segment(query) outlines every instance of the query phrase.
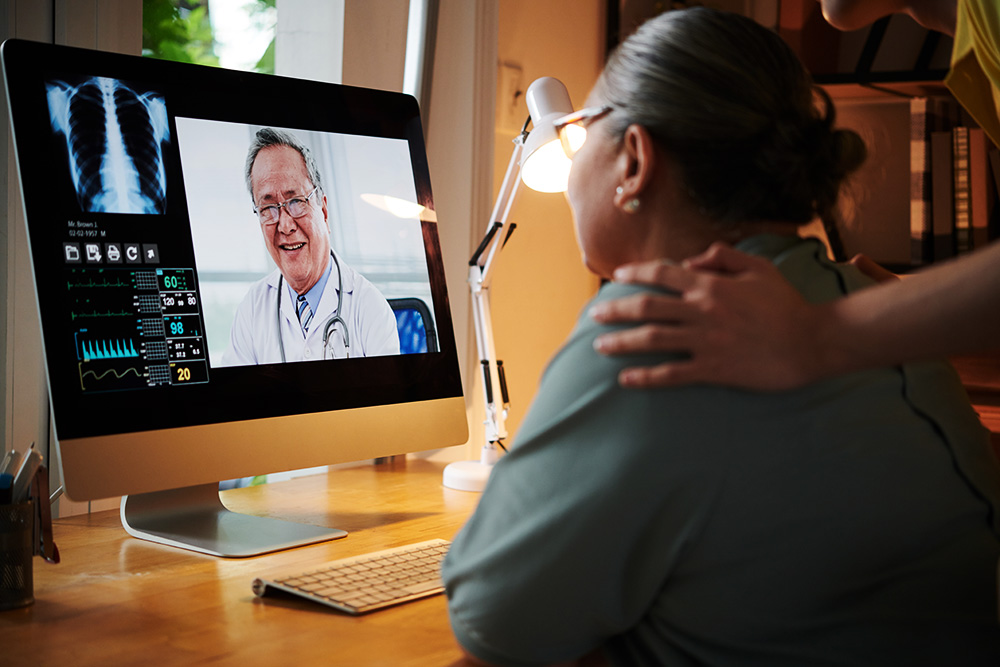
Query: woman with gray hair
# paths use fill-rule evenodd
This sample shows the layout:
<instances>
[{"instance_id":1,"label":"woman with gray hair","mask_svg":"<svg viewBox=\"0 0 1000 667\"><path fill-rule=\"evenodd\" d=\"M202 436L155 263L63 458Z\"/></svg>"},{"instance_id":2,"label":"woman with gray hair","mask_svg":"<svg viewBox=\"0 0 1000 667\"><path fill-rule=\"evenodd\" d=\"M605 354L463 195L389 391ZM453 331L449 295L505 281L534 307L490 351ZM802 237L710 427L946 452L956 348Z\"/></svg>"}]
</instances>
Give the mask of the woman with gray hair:
<instances>
[{"instance_id":1,"label":"woman with gray hair","mask_svg":"<svg viewBox=\"0 0 1000 667\"><path fill-rule=\"evenodd\" d=\"M621 389L616 379L625 362L596 354L593 340L610 329L584 316L549 367L509 454L498 463L474 515L455 539L442 570L456 639L475 660L503 664L542 664L582 658L621 664L689 665L939 664L1000 665L1000 626L997 621L1000 481L984 432L953 373L944 364L923 364L855 373L785 393L757 394L710 385L636 392ZM778 36L743 16L701 8L668 12L646 23L613 54L583 109L557 123L588 130L584 144L566 145L573 158L568 194L586 266L606 278L624 263L666 257L679 262L722 240L774 264L809 302L824 302L870 283L857 269L828 263L822 243L796 237L797 228L815 216L833 217L841 181L865 158L858 135L835 127L833 106ZM608 283L593 303L644 292L646 288ZM678 355L660 354L639 360L659 364Z\"/></svg>"}]
</instances>

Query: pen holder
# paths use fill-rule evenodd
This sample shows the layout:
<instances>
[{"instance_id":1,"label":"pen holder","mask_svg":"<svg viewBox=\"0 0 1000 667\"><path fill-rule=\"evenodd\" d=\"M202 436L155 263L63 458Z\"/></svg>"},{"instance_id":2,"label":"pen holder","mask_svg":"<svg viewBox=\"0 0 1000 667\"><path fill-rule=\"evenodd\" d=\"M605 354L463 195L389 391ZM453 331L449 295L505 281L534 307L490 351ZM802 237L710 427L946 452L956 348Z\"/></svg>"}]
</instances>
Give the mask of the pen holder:
<instances>
[{"instance_id":1,"label":"pen holder","mask_svg":"<svg viewBox=\"0 0 1000 667\"><path fill-rule=\"evenodd\" d=\"M33 573L32 568L33 548L32 544L34 513L33 502L28 501L15 504L0 505L0 611L29 605L34 602L33 591Z\"/></svg>"}]
</instances>

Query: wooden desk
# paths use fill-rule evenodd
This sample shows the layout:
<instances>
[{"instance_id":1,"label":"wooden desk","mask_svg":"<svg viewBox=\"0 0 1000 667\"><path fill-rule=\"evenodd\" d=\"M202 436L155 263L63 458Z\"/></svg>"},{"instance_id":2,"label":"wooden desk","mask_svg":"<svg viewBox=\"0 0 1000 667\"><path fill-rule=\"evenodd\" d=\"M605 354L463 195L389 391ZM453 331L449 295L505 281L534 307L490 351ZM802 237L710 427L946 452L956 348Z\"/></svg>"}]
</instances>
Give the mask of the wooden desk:
<instances>
[{"instance_id":1,"label":"wooden desk","mask_svg":"<svg viewBox=\"0 0 1000 667\"><path fill-rule=\"evenodd\" d=\"M223 500L231 509L346 529L350 534L344 539L246 559L222 559L141 541L125 535L116 510L57 520L53 529L63 562L55 566L34 558L34 605L0 613L0 664L7 666L146 665L187 665L205 663L224 665L447 665L460 660L461 652L451 633L444 596L437 596L355 618L308 602L281 598L256 599L251 590L252 579L302 571L329 560L436 538L451 539L477 504L480 495L443 488L441 465L412 460L393 468L366 466L247 489L224 492Z\"/></svg>"}]
</instances>

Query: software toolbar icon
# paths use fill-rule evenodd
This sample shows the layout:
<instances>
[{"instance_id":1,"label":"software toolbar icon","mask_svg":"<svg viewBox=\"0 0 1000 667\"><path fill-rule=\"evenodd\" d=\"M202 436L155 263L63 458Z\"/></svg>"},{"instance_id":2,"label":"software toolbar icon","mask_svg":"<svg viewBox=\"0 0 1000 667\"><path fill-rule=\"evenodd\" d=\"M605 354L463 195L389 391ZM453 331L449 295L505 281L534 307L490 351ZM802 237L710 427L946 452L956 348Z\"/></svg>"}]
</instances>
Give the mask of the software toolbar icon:
<instances>
[{"instance_id":1,"label":"software toolbar icon","mask_svg":"<svg viewBox=\"0 0 1000 667\"><path fill-rule=\"evenodd\" d=\"M80 248L78 243L63 243L63 249L65 261L67 263L80 263L82 258L81 257Z\"/></svg>"}]
</instances>

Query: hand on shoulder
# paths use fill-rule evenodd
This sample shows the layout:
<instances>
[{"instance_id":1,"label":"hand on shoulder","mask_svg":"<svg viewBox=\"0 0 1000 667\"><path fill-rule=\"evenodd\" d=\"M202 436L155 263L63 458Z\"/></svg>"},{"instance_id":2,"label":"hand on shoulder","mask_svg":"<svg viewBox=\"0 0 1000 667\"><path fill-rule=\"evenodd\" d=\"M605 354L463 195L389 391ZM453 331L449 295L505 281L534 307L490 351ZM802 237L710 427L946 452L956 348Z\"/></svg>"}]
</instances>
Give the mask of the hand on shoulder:
<instances>
[{"instance_id":1,"label":"hand on shoulder","mask_svg":"<svg viewBox=\"0 0 1000 667\"><path fill-rule=\"evenodd\" d=\"M697 383L710 383L772 392L800 386L818 377L812 343L822 310L809 305L768 260L741 252L718 242L702 254L679 265L660 261L623 266L614 273L617 281L652 285L677 292L677 296L645 293L596 305L590 315L600 323L642 323L637 327L602 335L594 344L599 353L613 355L670 351L688 352L689 361L670 362L651 367L627 367L619 377L623 386L652 388Z\"/></svg>"}]
</instances>

